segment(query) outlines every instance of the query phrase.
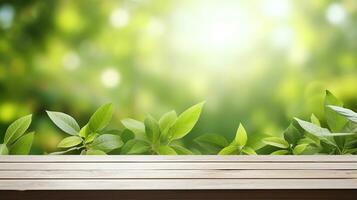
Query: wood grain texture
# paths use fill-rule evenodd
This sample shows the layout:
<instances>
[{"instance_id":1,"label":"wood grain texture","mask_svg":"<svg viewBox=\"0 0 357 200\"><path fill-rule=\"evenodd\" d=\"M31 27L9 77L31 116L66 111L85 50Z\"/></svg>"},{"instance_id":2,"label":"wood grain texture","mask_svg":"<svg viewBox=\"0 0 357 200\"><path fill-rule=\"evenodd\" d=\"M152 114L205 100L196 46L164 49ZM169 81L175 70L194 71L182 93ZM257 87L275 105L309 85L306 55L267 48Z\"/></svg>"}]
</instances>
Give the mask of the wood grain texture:
<instances>
[{"instance_id":1,"label":"wood grain texture","mask_svg":"<svg viewBox=\"0 0 357 200\"><path fill-rule=\"evenodd\" d=\"M0 156L0 190L203 190L248 189L357 189L357 156L352 156Z\"/></svg>"},{"instance_id":2,"label":"wood grain texture","mask_svg":"<svg viewBox=\"0 0 357 200\"><path fill-rule=\"evenodd\" d=\"M182 200L230 200L267 200L271 199L278 200L335 200L355 200L357 195L357 190L348 190L344 189L344 190L267 190L187 190L139 190L132 190L128 191L120 190L111 190L109 191L105 190L97 191L99 190L85 191L81 190L49 191L0 191L0 197L6 197L6 200L40 200L44 199L57 200L111 200L115 199L132 200L157 200L164 199L175 200L173 199Z\"/></svg>"}]
</instances>

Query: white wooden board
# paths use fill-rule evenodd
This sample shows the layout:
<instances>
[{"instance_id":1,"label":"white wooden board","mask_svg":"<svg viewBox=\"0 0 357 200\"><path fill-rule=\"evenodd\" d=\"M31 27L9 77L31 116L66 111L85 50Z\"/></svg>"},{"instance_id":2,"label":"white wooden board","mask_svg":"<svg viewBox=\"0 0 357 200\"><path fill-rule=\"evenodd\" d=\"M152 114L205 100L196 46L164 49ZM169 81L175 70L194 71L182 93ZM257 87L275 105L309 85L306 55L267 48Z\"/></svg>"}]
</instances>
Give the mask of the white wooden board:
<instances>
[{"instance_id":1,"label":"white wooden board","mask_svg":"<svg viewBox=\"0 0 357 200\"><path fill-rule=\"evenodd\" d=\"M357 156L72 156L63 155L59 156L0 156L0 190L183 190L206 189L357 189Z\"/></svg>"}]
</instances>

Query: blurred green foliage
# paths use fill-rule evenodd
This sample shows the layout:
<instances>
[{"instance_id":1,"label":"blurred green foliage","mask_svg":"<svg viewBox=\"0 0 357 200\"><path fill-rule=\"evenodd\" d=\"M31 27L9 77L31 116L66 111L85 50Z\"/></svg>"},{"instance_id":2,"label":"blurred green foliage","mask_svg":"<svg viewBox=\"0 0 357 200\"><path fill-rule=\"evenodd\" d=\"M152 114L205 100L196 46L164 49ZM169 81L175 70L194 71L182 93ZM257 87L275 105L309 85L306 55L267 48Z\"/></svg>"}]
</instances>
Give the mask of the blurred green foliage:
<instances>
[{"instance_id":1,"label":"blurred green foliage","mask_svg":"<svg viewBox=\"0 0 357 200\"><path fill-rule=\"evenodd\" d=\"M46 116L45 110L58 110L69 114L77 119L80 126L84 126L94 109L107 102L113 102L115 111L110 128L123 128L119 119L130 117L141 120L150 112L156 118L174 107L179 112L199 101L206 100L205 111L190 135L184 138L184 142L190 146L192 140L203 133L221 134L232 142L237 127L241 121L247 130L250 143L259 144L263 136L280 136L294 116L306 119L313 113L324 123L323 97L325 89L329 89L353 110L357 110L357 56L357 2L353 0L336 1L316 0L269 0L247 1L184 0L180 1L152 0L124 0L118 1L80 0L76 1L62 0L45 1L35 0L1 0L0 5L0 133L4 133L10 123L21 116L31 113L35 115L31 129L36 131L33 153L52 152L63 137ZM0 134L0 141L5 136Z\"/></svg>"}]
</instances>

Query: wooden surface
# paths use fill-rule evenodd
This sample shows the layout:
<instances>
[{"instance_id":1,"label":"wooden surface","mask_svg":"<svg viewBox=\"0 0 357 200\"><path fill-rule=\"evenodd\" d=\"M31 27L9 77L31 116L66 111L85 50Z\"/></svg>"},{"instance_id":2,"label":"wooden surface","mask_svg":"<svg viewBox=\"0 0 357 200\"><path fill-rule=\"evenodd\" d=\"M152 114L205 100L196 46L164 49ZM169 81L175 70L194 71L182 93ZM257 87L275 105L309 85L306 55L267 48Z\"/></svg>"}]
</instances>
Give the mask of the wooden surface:
<instances>
[{"instance_id":1,"label":"wooden surface","mask_svg":"<svg viewBox=\"0 0 357 200\"><path fill-rule=\"evenodd\" d=\"M173 199L180 200L356 200L357 190L191 190L187 191L179 190L181 191L167 190L148 190L142 191L133 190L129 191L117 190L110 190L72 191L65 190L59 191L0 191L0 198L6 200L162 200Z\"/></svg>"},{"instance_id":2,"label":"wooden surface","mask_svg":"<svg viewBox=\"0 0 357 200\"><path fill-rule=\"evenodd\" d=\"M198 190L269 189L275 190L282 189L357 189L357 156L65 156L0 156L0 190Z\"/></svg>"}]
</instances>

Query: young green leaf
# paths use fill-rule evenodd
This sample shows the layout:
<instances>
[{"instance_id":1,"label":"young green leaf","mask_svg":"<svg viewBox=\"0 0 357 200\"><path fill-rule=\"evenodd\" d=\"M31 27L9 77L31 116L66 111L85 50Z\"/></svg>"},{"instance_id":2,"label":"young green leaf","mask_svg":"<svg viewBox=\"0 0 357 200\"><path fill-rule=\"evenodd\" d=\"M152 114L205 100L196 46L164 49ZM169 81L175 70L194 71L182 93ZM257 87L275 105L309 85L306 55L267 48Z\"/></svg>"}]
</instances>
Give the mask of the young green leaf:
<instances>
[{"instance_id":1,"label":"young green leaf","mask_svg":"<svg viewBox=\"0 0 357 200\"><path fill-rule=\"evenodd\" d=\"M81 138L78 136L71 136L67 137L60 141L58 145L57 146L57 147L62 148L67 148L75 146L81 143L82 143L82 138Z\"/></svg>"},{"instance_id":2,"label":"young green leaf","mask_svg":"<svg viewBox=\"0 0 357 200\"><path fill-rule=\"evenodd\" d=\"M236 155L240 153L239 148L239 147L234 145L230 145L226 147L221 150L218 154L221 155Z\"/></svg>"},{"instance_id":3,"label":"young green leaf","mask_svg":"<svg viewBox=\"0 0 357 200\"><path fill-rule=\"evenodd\" d=\"M34 137L34 132L31 132L19 138L10 148L10 154L13 155L26 155L30 152Z\"/></svg>"},{"instance_id":4,"label":"young green leaf","mask_svg":"<svg viewBox=\"0 0 357 200\"><path fill-rule=\"evenodd\" d=\"M47 114L54 124L63 131L71 135L78 135L80 130L80 128L78 124L75 119L68 115L64 113L51 111L46 111Z\"/></svg>"},{"instance_id":5,"label":"young green leaf","mask_svg":"<svg viewBox=\"0 0 357 200\"><path fill-rule=\"evenodd\" d=\"M104 134L94 139L94 140L90 146L91 149L100 150L106 153L107 153L115 149L120 148L123 144L122 140L121 140L120 136L116 135L108 134Z\"/></svg>"},{"instance_id":6,"label":"young green leaf","mask_svg":"<svg viewBox=\"0 0 357 200\"><path fill-rule=\"evenodd\" d=\"M247 134L242 124L240 124L237 130L235 138L235 143L240 146L242 147L246 145L247 139Z\"/></svg>"},{"instance_id":7,"label":"young green leaf","mask_svg":"<svg viewBox=\"0 0 357 200\"><path fill-rule=\"evenodd\" d=\"M165 114L160 118L159 123L160 131L162 132L172 127L175 123L177 119L177 115L175 111L171 111Z\"/></svg>"},{"instance_id":8,"label":"young green leaf","mask_svg":"<svg viewBox=\"0 0 357 200\"><path fill-rule=\"evenodd\" d=\"M6 145L7 144L0 144L0 155L8 155L9 153L8 149Z\"/></svg>"},{"instance_id":9,"label":"young green leaf","mask_svg":"<svg viewBox=\"0 0 357 200\"><path fill-rule=\"evenodd\" d=\"M111 103L109 103L104 105L103 105L99 108L95 112L91 117L88 124L91 131L94 132L98 132L105 128L107 126L111 119L113 114L113 107Z\"/></svg>"},{"instance_id":10,"label":"young green leaf","mask_svg":"<svg viewBox=\"0 0 357 200\"><path fill-rule=\"evenodd\" d=\"M246 154L247 155L256 155L258 154L254 151L255 150L249 147L245 146L242 150L242 152Z\"/></svg>"},{"instance_id":11,"label":"young green leaf","mask_svg":"<svg viewBox=\"0 0 357 200\"><path fill-rule=\"evenodd\" d=\"M158 154L161 155L177 155L176 151L172 148L168 146L160 146L157 151Z\"/></svg>"},{"instance_id":12,"label":"young green leaf","mask_svg":"<svg viewBox=\"0 0 357 200\"><path fill-rule=\"evenodd\" d=\"M94 149L90 149L86 151L85 154L86 155L108 155L106 153L100 150Z\"/></svg>"},{"instance_id":13,"label":"young green leaf","mask_svg":"<svg viewBox=\"0 0 357 200\"><path fill-rule=\"evenodd\" d=\"M312 113L310 119L311 123L312 123L318 126L321 126L321 124L318 118L313 114Z\"/></svg>"},{"instance_id":14,"label":"young green leaf","mask_svg":"<svg viewBox=\"0 0 357 200\"><path fill-rule=\"evenodd\" d=\"M325 117L328 125L330 129L334 132L341 132L345 126L348 121L342 116L337 113L329 107L327 106L330 105L342 107L343 105L343 103L335 97L332 93L327 90L326 93L324 104L325 106Z\"/></svg>"},{"instance_id":15,"label":"young green leaf","mask_svg":"<svg viewBox=\"0 0 357 200\"><path fill-rule=\"evenodd\" d=\"M269 155L285 155L289 154L289 151L287 150L278 150L273 152Z\"/></svg>"},{"instance_id":16,"label":"young green leaf","mask_svg":"<svg viewBox=\"0 0 357 200\"><path fill-rule=\"evenodd\" d=\"M145 132L145 127L144 123L141 122L133 119L128 118L126 119L121 120L121 121L125 128L126 128L134 133L139 135L143 135Z\"/></svg>"},{"instance_id":17,"label":"young green leaf","mask_svg":"<svg viewBox=\"0 0 357 200\"><path fill-rule=\"evenodd\" d=\"M87 124L81 128L79 132L79 136L84 137L82 138L86 138L91 132L89 128L88 124Z\"/></svg>"},{"instance_id":18,"label":"young green leaf","mask_svg":"<svg viewBox=\"0 0 357 200\"><path fill-rule=\"evenodd\" d=\"M305 150L308 145L309 144L300 144L296 146L295 146L293 150L293 154L296 155L301 155Z\"/></svg>"},{"instance_id":19,"label":"young green leaf","mask_svg":"<svg viewBox=\"0 0 357 200\"><path fill-rule=\"evenodd\" d=\"M182 146L178 145L170 145L171 148L175 150L175 152L179 155L193 155L193 152L186 148Z\"/></svg>"},{"instance_id":20,"label":"young green leaf","mask_svg":"<svg viewBox=\"0 0 357 200\"><path fill-rule=\"evenodd\" d=\"M6 131L4 138L4 144L10 144L14 143L17 139L21 137L29 127L31 123L31 121L32 115L28 115L18 119L9 126Z\"/></svg>"},{"instance_id":21,"label":"young green leaf","mask_svg":"<svg viewBox=\"0 0 357 200\"><path fill-rule=\"evenodd\" d=\"M97 133L93 133L89 134L84 140L84 143L87 144L93 142L94 139L98 137L99 134Z\"/></svg>"},{"instance_id":22,"label":"young green leaf","mask_svg":"<svg viewBox=\"0 0 357 200\"><path fill-rule=\"evenodd\" d=\"M79 150L83 147L74 147L70 148L64 151L53 152L48 155L62 155L75 150Z\"/></svg>"},{"instance_id":23,"label":"young green leaf","mask_svg":"<svg viewBox=\"0 0 357 200\"><path fill-rule=\"evenodd\" d=\"M153 143L156 143L158 140L160 136L160 129L158 123L151 115L147 116L144 122L145 126L145 132L148 139L150 141Z\"/></svg>"},{"instance_id":24,"label":"young green leaf","mask_svg":"<svg viewBox=\"0 0 357 200\"><path fill-rule=\"evenodd\" d=\"M289 143L283 139L282 138L274 137L267 137L269 138L265 138L261 141L264 143L268 145L275 146L275 147L284 148L284 149L289 148Z\"/></svg>"},{"instance_id":25,"label":"young green leaf","mask_svg":"<svg viewBox=\"0 0 357 200\"><path fill-rule=\"evenodd\" d=\"M197 122L201 113L204 102L202 102L200 103L195 105L191 107L185 111L177 118L176 123L172 126L171 131L172 129L173 138L171 139L179 139L183 137L189 133Z\"/></svg>"},{"instance_id":26,"label":"young green leaf","mask_svg":"<svg viewBox=\"0 0 357 200\"><path fill-rule=\"evenodd\" d=\"M146 152L150 151L150 144L145 141L133 139L125 143L121 150L121 154L128 155L134 155L148 153Z\"/></svg>"},{"instance_id":27,"label":"young green leaf","mask_svg":"<svg viewBox=\"0 0 357 200\"><path fill-rule=\"evenodd\" d=\"M353 111L352 110L337 106L329 105L328 107L330 108L341 115L345 117L354 123L356 123L357 125L357 113Z\"/></svg>"},{"instance_id":28,"label":"young green leaf","mask_svg":"<svg viewBox=\"0 0 357 200\"><path fill-rule=\"evenodd\" d=\"M194 141L205 150L208 151L209 154L216 154L223 148L229 145L228 140L227 142L226 138L221 135L215 134L205 134L196 138Z\"/></svg>"}]
</instances>

